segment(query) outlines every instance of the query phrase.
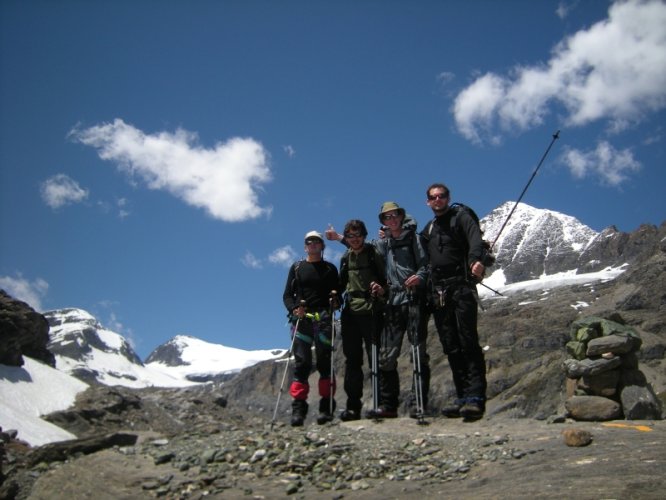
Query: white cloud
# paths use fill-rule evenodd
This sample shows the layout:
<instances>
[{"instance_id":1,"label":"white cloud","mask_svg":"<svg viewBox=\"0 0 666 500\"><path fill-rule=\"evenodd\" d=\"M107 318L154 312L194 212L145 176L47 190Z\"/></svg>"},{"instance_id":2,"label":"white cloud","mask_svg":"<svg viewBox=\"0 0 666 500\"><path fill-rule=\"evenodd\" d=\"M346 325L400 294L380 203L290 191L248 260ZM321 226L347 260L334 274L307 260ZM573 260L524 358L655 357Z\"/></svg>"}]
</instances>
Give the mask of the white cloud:
<instances>
[{"instance_id":1,"label":"white cloud","mask_svg":"<svg viewBox=\"0 0 666 500\"><path fill-rule=\"evenodd\" d=\"M578 3L579 2L569 2L561 1L558 6L555 12L557 16L561 19L565 19L572 10L574 10Z\"/></svg>"},{"instance_id":2,"label":"white cloud","mask_svg":"<svg viewBox=\"0 0 666 500\"><path fill-rule=\"evenodd\" d=\"M495 115L498 111L501 101L505 93L505 82L499 77L489 73L479 78L459 94L454 103L453 109L458 128L465 137L475 142L480 142L481 138L476 130L480 127L489 131Z\"/></svg>"},{"instance_id":3,"label":"white cloud","mask_svg":"<svg viewBox=\"0 0 666 500\"><path fill-rule=\"evenodd\" d=\"M263 266L261 260L254 255L254 254L249 251L248 250L241 260L244 266L254 269L261 269Z\"/></svg>"},{"instance_id":4,"label":"white cloud","mask_svg":"<svg viewBox=\"0 0 666 500\"><path fill-rule=\"evenodd\" d=\"M567 165L574 177L581 178L591 175L596 175L606 184L617 186L628 178L628 174L640 170L641 166L639 162L635 160L631 151L627 149L619 151L614 148L607 141L601 141L594 150L585 152L568 147L562 155L562 161Z\"/></svg>"},{"instance_id":5,"label":"white cloud","mask_svg":"<svg viewBox=\"0 0 666 500\"><path fill-rule=\"evenodd\" d=\"M56 209L66 205L80 202L86 199L89 193L88 190L81 188L77 182L65 174L57 174L44 181L41 185L41 195L44 202L51 208Z\"/></svg>"},{"instance_id":6,"label":"white cloud","mask_svg":"<svg viewBox=\"0 0 666 500\"><path fill-rule=\"evenodd\" d=\"M125 198L120 198L116 200L116 204L118 211L118 217L121 219L128 217L131 213L129 209L129 203L127 199Z\"/></svg>"},{"instance_id":7,"label":"white cloud","mask_svg":"<svg viewBox=\"0 0 666 500\"><path fill-rule=\"evenodd\" d=\"M269 156L261 144L250 138L233 138L210 149L201 148L196 134L178 128L175 133L163 132L148 134L116 118L113 123L108 123L84 129L74 129L69 133L73 139L97 149L100 158L115 162L119 169L141 179L150 189L165 190L188 204L205 210L214 218L230 222L235 222L269 215L273 208L261 206L258 199L258 192L263 184L271 180Z\"/></svg>"},{"instance_id":8,"label":"white cloud","mask_svg":"<svg viewBox=\"0 0 666 500\"><path fill-rule=\"evenodd\" d=\"M39 312L43 311L41 300L45 296L48 291L49 285L45 280L39 278L31 282L19 274L15 278L8 276L0 276L0 288L4 289L7 293L17 299L27 303L34 309Z\"/></svg>"},{"instance_id":9,"label":"white cloud","mask_svg":"<svg viewBox=\"0 0 666 500\"><path fill-rule=\"evenodd\" d=\"M436 80L438 85L437 91L448 98L454 97L456 90L452 83L455 79L455 74L451 72L446 71L442 71L436 76Z\"/></svg>"},{"instance_id":10,"label":"white cloud","mask_svg":"<svg viewBox=\"0 0 666 500\"><path fill-rule=\"evenodd\" d=\"M612 128L639 119L648 113L661 110L666 104L666 3L658 0L632 0L611 5L608 18L563 40L553 49L551 59L545 64L516 67L505 77L490 72L481 76L460 92L454 102L453 111L458 129L465 137L474 142L497 141L503 133L515 130L521 131L540 124L550 112L549 104L563 105L567 125L580 126L602 119L614 122Z\"/></svg>"},{"instance_id":11,"label":"white cloud","mask_svg":"<svg viewBox=\"0 0 666 500\"><path fill-rule=\"evenodd\" d=\"M650 133L642 142L645 145L650 145L655 144L659 142L663 139L662 129L661 127L657 127L655 131Z\"/></svg>"},{"instance_id":12,"label":"white cloud","mask_svg":"<svg viewBox=\"0 0 666 500\"><path fill-rule=\"evenodd\" d=\"M444 72L439 73L436 78L440 85L445 86L452 82L455 78L455 74L451 72L446 71L442 71Z\"/></svg>"},{"instance_id":13,"label":"white cloud","mask_svg":"<svg viewBox=\"0 0 666 500\"><path fill-rule=\"evenodd\" d=\"M293 262L297 260L298 255L291 246L287 245L279 248L275 250L269 255L268 260L273 264L289 267Z\"/></svg>"},{"instance_id":14,"label":"white cloud","mask_svg":"<svg viewBox=\"0 0 666 500\"><path fill-rule=\"evenodd\" d=\"M296 152L294 148L290 145L286 145L282 147L285 153L286 153L289 158L293 158L295 156Z\"/></svg>"}]
</instances>

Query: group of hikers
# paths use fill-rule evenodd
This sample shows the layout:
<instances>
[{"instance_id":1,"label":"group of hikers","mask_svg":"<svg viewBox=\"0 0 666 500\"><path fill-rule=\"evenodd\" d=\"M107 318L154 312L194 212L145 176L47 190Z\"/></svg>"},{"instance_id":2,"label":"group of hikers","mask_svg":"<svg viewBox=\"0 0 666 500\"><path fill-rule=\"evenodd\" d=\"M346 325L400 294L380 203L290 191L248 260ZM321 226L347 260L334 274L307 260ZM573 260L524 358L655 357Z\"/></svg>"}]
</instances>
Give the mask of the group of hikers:
<instances>
[{"instance_id":1,"label":"group of hikers","mask_svg":"<svg viewBox=\"0 0 666 500\"><path fill-rule=\"evenodd\" d=\"M345 358L344 389L347 397L346 406L338 415L343 422L361 419L364 377L363 360L365 350L373 377L373 408L364 416L375 419L398 417L400 384L398 372L398 361L405 333L411 345L414 373L409 401L409 417L422 419L428 406L430 383L429 357L426 348L428 319L432 314L442 347L449 360L456 396L441 411L445 417L475 420L484 416L486 396L486 372L484 355L478 341L476 284L482 280L487 263L478 219L469 212L450 205L450 191L446 185L437 182L426 189L427 201L435 216L418 234L416 221L397 203L389 201L382 204L379 215L382 227L378 238L366 243L368 232L363 221L354 219L347 222L341 235L331 227L324 233L327 240L340 242L347 247L338 267L323 259L324 235L314 230L305 235L306 258L295 263L290 267L283 297L292 327L293 380L289 389L292 400L291 426L302 426L308 412L309 377L313 366L313 345L319 377L318 385L319 403L317 422L322 424L333 419L335 408L335 378L331 361L336 310L340 309L342 347Z\"/></svg>"}]
</instances>

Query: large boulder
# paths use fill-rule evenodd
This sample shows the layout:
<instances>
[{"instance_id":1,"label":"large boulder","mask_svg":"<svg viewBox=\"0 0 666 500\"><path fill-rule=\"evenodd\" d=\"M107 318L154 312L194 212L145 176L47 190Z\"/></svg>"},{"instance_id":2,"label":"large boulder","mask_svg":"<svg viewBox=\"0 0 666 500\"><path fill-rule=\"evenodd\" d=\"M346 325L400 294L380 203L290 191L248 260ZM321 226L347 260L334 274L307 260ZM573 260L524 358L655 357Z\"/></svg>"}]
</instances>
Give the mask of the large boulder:
<instances>
[{"instance_id":1,"label":"large boulder","mask_svg":"<svg viewBox=\"0 0 666 500\"><path fill-rule=\"evenodd\" d=\"M570 417L576 420L587 421L602 421L618 419L622 417L622 406L617 402L607 398L598 396L574 396L566 400L565 407Z\"/></svg>"},{"instance_id":2,"label":"large boulder","mask_svg":"<svg viewBox=\"0 0 666 500\"><path fill-rule=\"evenodd\" d=\"M632 420L662 419L662 405L645 376L640 370L626 370L622 372L620 380L620 397L625 417Z\"/></svg>"},{"instance_id":3,"label":"large boulder","mask_svg":"<svg viewBox=\"0 0 666 500\"><path fill-rule=\"evenodd\" d=\"M55 368L55 356L46 348L49 341L49 325L46 319L27 304L8 295L4 290L0 290L0 364L12 366L20 366L24 364L23 355L43 362Z\"/></svg>"}]
</instances>

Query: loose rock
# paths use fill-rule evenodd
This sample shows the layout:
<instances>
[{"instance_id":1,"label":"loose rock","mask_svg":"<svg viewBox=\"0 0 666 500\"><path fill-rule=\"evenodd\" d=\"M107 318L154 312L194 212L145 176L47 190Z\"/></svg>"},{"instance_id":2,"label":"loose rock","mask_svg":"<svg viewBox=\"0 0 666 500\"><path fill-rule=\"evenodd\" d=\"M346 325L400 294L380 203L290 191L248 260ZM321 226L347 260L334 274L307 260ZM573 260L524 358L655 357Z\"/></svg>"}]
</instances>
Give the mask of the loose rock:
<instances>
[{"instance_id":1,"label":"loose rock","mask_svg":"<svg viewBox=\"0 0 666 500\"><path fill-rule=\"evenodd\" d=\"M563 437L566 445L572 447L579 447L586 446L592 442L592 435L589 431L575 428L570 428L572 429L567 429L562 432Z\"/></svg>"}]
</instances>

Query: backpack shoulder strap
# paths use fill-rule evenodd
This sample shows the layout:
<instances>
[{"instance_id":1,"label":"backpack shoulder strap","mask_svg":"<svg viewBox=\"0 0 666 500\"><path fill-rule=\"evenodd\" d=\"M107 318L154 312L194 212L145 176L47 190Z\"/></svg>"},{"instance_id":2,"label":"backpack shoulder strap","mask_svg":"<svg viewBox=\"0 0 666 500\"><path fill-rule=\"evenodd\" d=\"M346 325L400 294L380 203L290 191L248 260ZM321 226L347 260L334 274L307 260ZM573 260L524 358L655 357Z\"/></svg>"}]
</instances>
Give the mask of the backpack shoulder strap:
<instances>
[{"instance_id":1,"label":"backpack shoulder strap","mask_svg":"<svg viewBox=\"0 0 666 500\"><path fill-rule=\"evenodd\" d=\"M380 254L376 247L372 244L366 242L364 247L368 254L368 262L369 266L374 272L378 277L382 277L384 273L383 268L379 265L377 257Z\"/></svg>"},{"instance_id":2,"label":"backpack shoulder strap","mask_svg":"<svg viewBox=\"0 0 666 500\"><path fill-rule=\"evenodd\" d=\"M421 234L424 236L426 240L429 240L432 232L433 227L435 223L436 218L432 218L426 225L423 230Z\"/></svg>"},{"instance_id":3,"label":"backpack shoulder strap","mask_svg":"<svg viewBox=\"0 0 666 500\"><path fill-rule=\"evenodd\" d=\"M458 227L458 214L462 206L458 203L454 203L450 205L450 209L451 209L453 214L450 219L450 226L455 235L455 233Z\"/></svg>"}]
</instances>

